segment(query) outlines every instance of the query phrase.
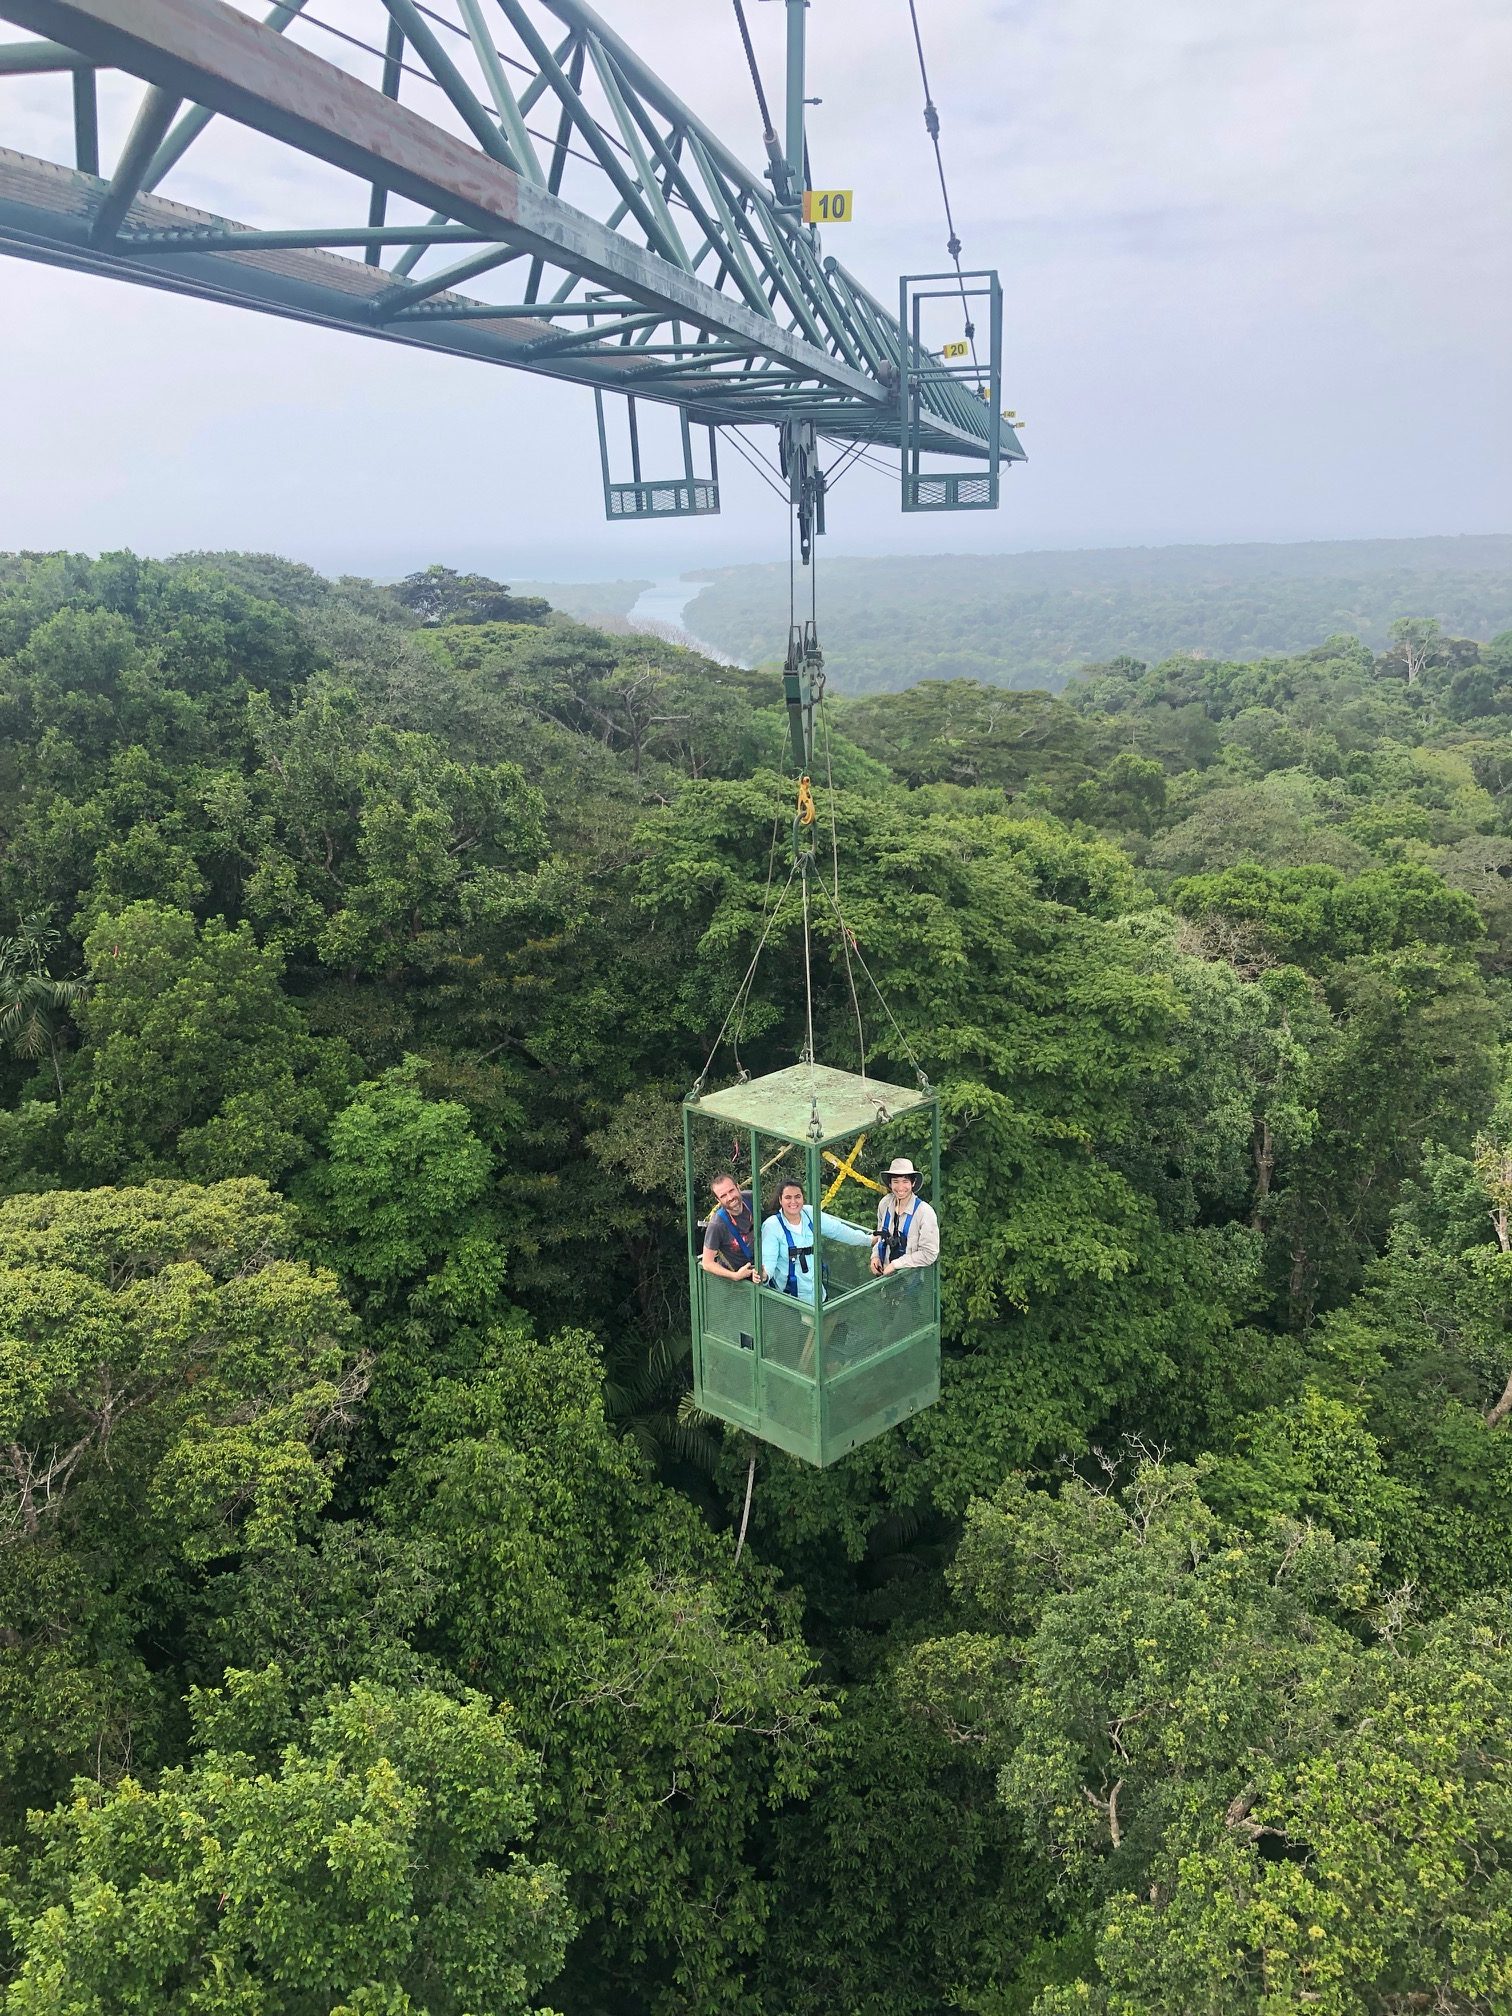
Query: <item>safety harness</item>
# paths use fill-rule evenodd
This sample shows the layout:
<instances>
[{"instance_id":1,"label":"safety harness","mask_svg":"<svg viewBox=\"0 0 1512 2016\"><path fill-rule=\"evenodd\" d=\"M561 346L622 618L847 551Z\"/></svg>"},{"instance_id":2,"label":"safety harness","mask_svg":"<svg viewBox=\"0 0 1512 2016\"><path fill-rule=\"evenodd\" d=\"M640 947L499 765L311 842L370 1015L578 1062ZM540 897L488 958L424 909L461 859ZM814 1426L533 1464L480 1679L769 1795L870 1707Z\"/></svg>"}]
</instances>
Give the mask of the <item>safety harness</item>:
<instances>
[{"instance_id":1,"label":"safety harness","mask_svg":"<svg viewBox=\"0 0 1512 2016\"><path fill-rule=\"evenodd\" d=\"M727 1207L720 1205L717 1215L722 1216L737 1247L743 1262L749 1264L753 1257L753 1251L736 1224L734 1219Z\"/></svg>"},{"instance_id":2,"label":"safety harness","mask_svg":"<svg viewBox=\"0 0 1512 2016\"><path fill-rule=\"evenodd\" d=\"M910 1227L920 1201L915 1196L911 1201L909 1212L899 1228L893 1210L889 1210L877 1242L878 1259L885 1263L898 1261L906 1252Z\"/></svg>"},{"instance_id":3,"label":"safety harness","mask_svg":"<svg viewBox=\"0 0 1512 2016\"><path fill-rule=\"evenodd\" d=\"M798 1247L786 1218L779 1211L778 1218L785 1237L788 1251L788 1273L783 1293L798 1298L798 1273L800 1269L806 1277L810 1272L810 1259L813 1253L813 1244ZM812 1243L812 1222L806 1206L800 1218L800 1227L806 1219Z\"/></svg>"}]
</instances>

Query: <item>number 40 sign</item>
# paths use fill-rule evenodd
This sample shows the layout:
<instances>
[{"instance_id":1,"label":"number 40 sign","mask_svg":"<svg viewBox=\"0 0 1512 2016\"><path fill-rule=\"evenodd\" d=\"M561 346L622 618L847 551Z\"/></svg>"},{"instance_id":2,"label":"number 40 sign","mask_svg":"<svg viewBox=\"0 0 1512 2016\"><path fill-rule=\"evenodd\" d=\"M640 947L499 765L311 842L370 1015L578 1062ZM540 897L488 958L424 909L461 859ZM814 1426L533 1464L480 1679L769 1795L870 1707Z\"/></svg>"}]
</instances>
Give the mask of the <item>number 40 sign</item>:
<instances>
[{"instance_id":1,"label":"number 40 sign","mask_svg":"<svg viewBox=\"0 0 1512 2016\"><path fill-rule=\"evenodd\" d=\"M802 216L805 223L838 223L851 221L853 213L853 192L849 190L830 190L808 189L802 193Z\"/></svg>"}]
</instances>

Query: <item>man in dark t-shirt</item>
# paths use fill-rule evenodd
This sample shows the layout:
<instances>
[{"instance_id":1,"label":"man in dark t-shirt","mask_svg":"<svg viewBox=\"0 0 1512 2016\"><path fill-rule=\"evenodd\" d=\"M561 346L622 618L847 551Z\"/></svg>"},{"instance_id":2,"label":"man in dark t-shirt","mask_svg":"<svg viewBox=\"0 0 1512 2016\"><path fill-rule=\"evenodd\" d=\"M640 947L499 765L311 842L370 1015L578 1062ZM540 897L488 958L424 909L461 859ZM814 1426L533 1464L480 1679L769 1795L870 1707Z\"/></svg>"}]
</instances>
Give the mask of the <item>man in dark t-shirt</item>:
<instances>
[{"instance_id":1,"label":"man in dark t-shirt","mask_svg":"<svg viewBox=\"0 0 1512 2016\"><path fill-rule=\"evenodd\" d=\"M701 1259L705 1271L736 1280L760 1279L756 1263L756 1242L751 1193L742 1190L731 1176L721 1173L712 1184L715 1207L706 1227Z\"/></svg>"}]
</instances>

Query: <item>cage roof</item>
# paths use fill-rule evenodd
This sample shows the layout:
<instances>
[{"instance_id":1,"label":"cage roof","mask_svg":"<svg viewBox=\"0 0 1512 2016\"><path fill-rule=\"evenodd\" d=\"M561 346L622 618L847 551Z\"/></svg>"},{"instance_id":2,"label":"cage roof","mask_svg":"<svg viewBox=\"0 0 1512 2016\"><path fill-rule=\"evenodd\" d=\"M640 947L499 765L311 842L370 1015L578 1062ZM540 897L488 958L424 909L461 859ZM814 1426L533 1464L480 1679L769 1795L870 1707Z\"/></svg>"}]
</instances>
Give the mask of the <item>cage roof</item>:
<instances>
[{"instance_id":1,"label":"cage roof","mask_svg":"<svg viewBox=\"0 0 1512 2016\"><path fill-rule=\"evenodd\" d=\"M827 1143L853 1135L876 1124L933 1105L936 1095L931 1091L912 1091L889 1082L824 1066L800 1064L713 1092L691 1103L694 1112L802 1145L810 1139L810 1118L817 1105L822 1141Z\"/></svg>"}]
</instances>

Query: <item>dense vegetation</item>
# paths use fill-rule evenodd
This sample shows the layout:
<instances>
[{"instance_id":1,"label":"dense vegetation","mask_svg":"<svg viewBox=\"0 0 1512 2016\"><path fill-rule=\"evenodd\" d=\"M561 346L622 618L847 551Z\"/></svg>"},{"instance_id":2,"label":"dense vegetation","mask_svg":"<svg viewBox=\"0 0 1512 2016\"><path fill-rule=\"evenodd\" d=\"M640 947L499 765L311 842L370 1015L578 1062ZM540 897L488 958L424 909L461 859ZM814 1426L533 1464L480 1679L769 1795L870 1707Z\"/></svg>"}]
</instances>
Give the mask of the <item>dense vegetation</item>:
<instances>
[{"instance_id":1,"label":"dense vegetation","mask_svg":"<svg viewBox=\"0 0 1512 2016\"><path fill-rule=\"evenodd\" d=\"M1240 659L1310 650L1330 635L1347 632L1382 650L1398 617L1433 617L1452 633L1485 641L1512 623L1512 537L1477 537L870 559L820 557L827 664L838 689L854 694L900 690L922 679L971 678L1016 689L1058 689L1079 664L1127 651L1146 659L1177 653ZM786 565L715 569L683 618L690 632L747 664L779 660L786 647Z\"/></svg>"},{"instance_id":2,"label":"dense vegetation","mask_svg":"<svg viewBox=\"0 0 1512 2016\"><path fill-rule=\"evenodd\" d=\"M254 555L151 561L13 556L0 576L0 2000L3 2016L737 2016L1504 2012L1512 2000L1512 1099L1504 1058L1512 953L1512 633L1476 644L1408 619L1379 653L1348 635L1294 658L1091 665L1058 698L954 680L835 709L833 816L857 941L944 1092L946 1364L940 1404L821 1474L688 1414L678 1111L760 932L774 819L789 803L774 682L636 637L604 637L477 579L432 570L399 593ZM795 924L778 926L743 1045L753 1070L790 1062L799 1038ZM815 1009L823 1053L849 1064L854 1036L839 947L820 940ZM758 1470L747 1546L732 1531L752 1453ZM905 1063L886 1027L871 1032L881 1068Z\"/></svg>"}]
</instances>

